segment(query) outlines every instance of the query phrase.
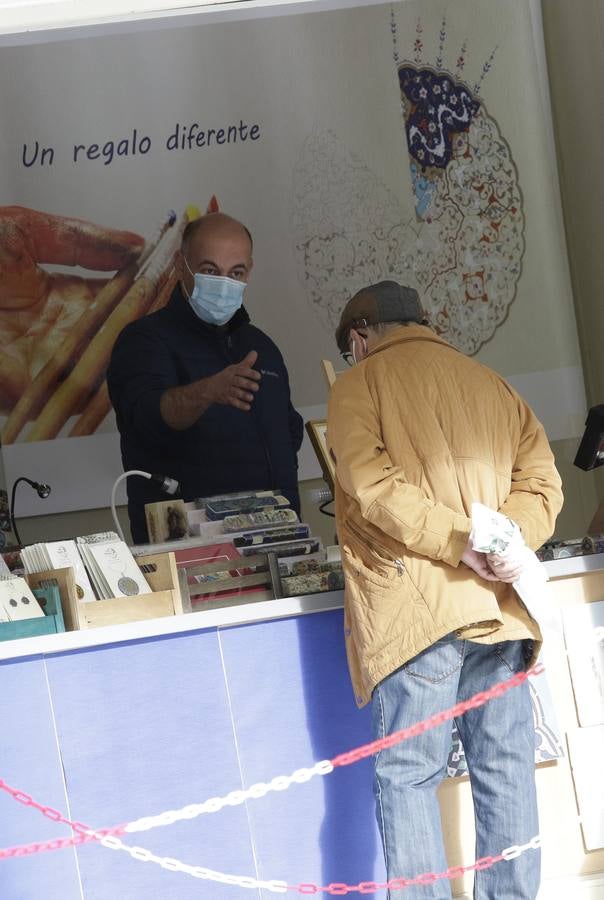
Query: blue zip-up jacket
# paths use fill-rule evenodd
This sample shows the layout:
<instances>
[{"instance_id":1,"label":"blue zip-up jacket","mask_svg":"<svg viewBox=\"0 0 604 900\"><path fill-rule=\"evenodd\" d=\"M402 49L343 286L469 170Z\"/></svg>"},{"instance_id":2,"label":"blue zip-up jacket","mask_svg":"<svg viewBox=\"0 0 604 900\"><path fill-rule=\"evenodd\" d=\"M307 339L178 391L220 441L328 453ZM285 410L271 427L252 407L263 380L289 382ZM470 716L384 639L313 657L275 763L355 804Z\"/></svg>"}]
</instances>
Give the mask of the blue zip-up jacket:
<instances>
[{"instance_id":1,"label":"blue zip-up jacket","mask_svg":"<svg viewBox=\"0 0 604 900\"><path fill-rule=\"evenodd\" d=\"M208 326L197 317L177 285L167 306L126 326L115 343L107 376L108 387L120 431L123 470L136 469L169 476L180 482L180 495L186 502L202 496L246 490L280 489L298 513L300 508L297 480L297 454L303 438L303 420L291 404L288 374L281 353L269 337L253 325L242 307L224 327ZM190 428L180 431L169 428L160 415L160 398L165 391L216 374L229 365L240 362L253 349L259 354L255 367L263 375L249 413L226 405L213 404ZM167 499L157 484L141 477L127 479L128 507L133 540L137 543L148 541L143 505Z\"/></svg>"}]
</instances>

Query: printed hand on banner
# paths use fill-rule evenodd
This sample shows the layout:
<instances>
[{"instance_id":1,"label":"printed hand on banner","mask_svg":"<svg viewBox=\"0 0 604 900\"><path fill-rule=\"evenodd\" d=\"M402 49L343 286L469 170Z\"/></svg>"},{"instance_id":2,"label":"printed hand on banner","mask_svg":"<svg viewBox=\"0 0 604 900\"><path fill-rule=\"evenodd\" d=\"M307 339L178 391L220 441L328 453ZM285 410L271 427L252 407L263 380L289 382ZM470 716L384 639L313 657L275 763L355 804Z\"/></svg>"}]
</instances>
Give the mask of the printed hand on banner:
<instances>
[{"instance_id":1,"label":"printed hand on banner","mask_svg":"<svg viewBox=\"0 0 604 900\"><path fill-rule=\"evenodd\" d=\"M0 340L3 350L0 366L0 412L7 413L36 374L53 354L106 282L104 278L82 276L45 270L46 265L77 266L97 272L114 272L137 258L145 244L143 238L135 233L101 227L79 219L54 215L22 207L0 207Z\"/></svg>"}]
</instances>

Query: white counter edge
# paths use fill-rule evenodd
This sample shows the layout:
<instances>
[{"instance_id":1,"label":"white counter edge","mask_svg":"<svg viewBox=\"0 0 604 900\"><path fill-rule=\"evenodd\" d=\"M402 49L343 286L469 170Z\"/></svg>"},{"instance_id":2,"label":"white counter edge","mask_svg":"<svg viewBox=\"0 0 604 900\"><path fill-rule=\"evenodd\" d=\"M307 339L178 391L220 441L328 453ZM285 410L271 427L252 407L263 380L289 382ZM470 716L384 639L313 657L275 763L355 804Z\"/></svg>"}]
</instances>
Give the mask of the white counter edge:
<instances>
[{"instance_id":1,"label":"white counter edge","mask_svg":"<svg viewBox=\"0 0 604 900\"><path fill-rule=\"evenodd\" d=\"M243 603L218 609L203 610L182 615L165 617L69 632L24 638L0 642L0 661L13 660L34 656L47 655L161 636L166 636L221 627L228 627L338 609L343 606L343 591L335 591L290 598Z\"/></svg>"},{"instance_id":2,"label":"white counter edge","mask_svg":"<svg viewBox=\"0 0 604 900\"><path fill-rule=\"evenodd\" d=\"M208 609L178 616L173 616L77 631L0 642L0 662L42 655L48 655L118 643L221 627L228 627L337 609L343 607L343 591L336 591L291 598L243 603L218 609ZM604 553L584 556L563 558L546 562L545 566L551 579L569 577L604 569Z\"/></svg>"},{"instance_id":3,"label":"white counter edge","mask_svg":"<svg viewBox=\"0 0 604 900\"><path fill-rule=\"evenodd\" d=\"M604 568L604 553L585 555L583 556L561 558L545 562L544 565L548 572L550 578L566 577L600 570Z\"/></svg>"}]
</instances>

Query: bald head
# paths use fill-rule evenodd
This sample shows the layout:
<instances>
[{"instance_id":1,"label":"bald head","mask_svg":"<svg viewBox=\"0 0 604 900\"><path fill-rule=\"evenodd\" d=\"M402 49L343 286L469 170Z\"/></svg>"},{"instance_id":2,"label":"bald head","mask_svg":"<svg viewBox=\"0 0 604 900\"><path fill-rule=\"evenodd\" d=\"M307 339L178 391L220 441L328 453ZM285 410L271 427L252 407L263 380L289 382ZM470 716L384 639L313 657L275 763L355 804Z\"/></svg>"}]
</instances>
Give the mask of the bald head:
<instances>
[{"instance_id":1,"label":"bald head","mask_svg":"<svg viewBox=\"0 0 604 900\"><path fill-rule=\"evenodd\" d=\"M193 239L200 235L207 235L229 237L239 234L244 235L249 242L249 252L251 257L253 246L251 233L241 222L221 212L208 213L188 223L184 230L181 245L182 252L186 254Z\"/></svg>"}]
</instances>

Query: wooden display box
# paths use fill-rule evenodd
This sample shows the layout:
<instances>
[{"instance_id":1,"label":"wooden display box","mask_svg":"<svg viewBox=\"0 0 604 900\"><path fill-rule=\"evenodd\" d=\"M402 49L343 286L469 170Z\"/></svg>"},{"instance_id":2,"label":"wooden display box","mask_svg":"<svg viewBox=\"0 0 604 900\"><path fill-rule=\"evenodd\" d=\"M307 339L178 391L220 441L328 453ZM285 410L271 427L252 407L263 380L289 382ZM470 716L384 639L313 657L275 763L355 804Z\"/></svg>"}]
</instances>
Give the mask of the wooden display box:
<instances>
[{"instance_id":1,"label":"wooden display box","mask_svg":"<svg viewBox=\"0 0 604 900\"><path fill-rule=\"evenodd\" d=\"M33 592L45 612L44 617L36 617L29 619L0 623L0 641L19 639L64 632L65 628L62 611L60 595L57 587L52 586L45 588L33 588Z\"/></svg>"},{"instance_id":2,"label":"wooden display box","mask_svg":"<svg viewBox=\"0 0 604 900\"><path fill-rule=\"evenodd\" d=\"M186 561L179 563L178 568L183 605L187 612L225 608L249 603L265 601L280 596L280 584L277 561L275 553L263 553L250 556L210 562ZM204 580L207 576L228 571L239 571L253 568L256 571L215 580Z\"/></svg>"},{"instance_id":3,"label":"wooden display box","mask_svg":"<svg viewBox=\"0 0 604 900\"><path fill-rule=\"evenodd\" d=\"M72 567L27 575L27 579L32 589L48 581L57 583L60 592L66 631L71 631L125 623L182 614L183 609L174 554L170 552L139 557L136 561L152 589L152 593L83 603L78 597Z\"/></svg>"}]
</instances>

